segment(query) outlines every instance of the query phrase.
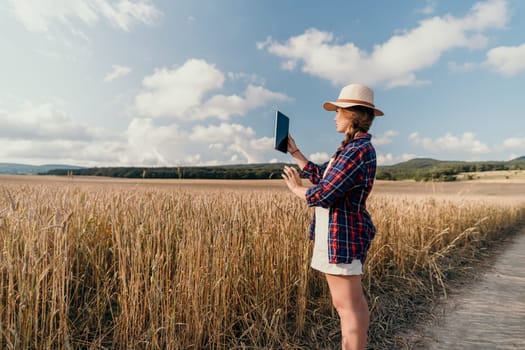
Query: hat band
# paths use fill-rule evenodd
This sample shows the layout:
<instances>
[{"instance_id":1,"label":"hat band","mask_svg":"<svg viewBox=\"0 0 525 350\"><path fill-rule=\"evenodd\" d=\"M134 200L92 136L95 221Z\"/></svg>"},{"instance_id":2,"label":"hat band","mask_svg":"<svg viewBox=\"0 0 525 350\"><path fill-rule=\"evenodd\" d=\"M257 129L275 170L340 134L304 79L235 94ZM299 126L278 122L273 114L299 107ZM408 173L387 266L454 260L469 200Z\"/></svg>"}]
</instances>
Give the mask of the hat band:
<instances>
[{"instance_id":1,"label":"hat band","mask_svg":"<svg viewBox=\"0 0 525 350\"><path fill-rule=\"evenodd\" d=\"M371 103L364 101L360 100L348 99L337 99L336 102L354 103L360 104L371 107L371 108L375 108L375 105Z\"/></svg>"}]
</instances>

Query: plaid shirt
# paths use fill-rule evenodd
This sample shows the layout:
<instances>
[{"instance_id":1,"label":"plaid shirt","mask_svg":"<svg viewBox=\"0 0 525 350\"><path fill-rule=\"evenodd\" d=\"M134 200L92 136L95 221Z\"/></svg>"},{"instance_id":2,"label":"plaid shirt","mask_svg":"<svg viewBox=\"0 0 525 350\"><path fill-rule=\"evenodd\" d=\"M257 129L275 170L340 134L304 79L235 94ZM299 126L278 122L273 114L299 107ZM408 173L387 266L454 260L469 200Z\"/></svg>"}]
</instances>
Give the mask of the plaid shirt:
<instances>
[{"instance_id":1,"label":"plaid shirt","mask_svg":"<svg viewBox=\"0 0 525 350\"><path fill-rule=\"evenodd\" d=\"M371 217L366 209L366 200L372 189L376 171L376 153L372 144L370 134L365 134L358 137L343 147L339 147L331 166L323 179L323 174L328 164L317 165L309 161L302 171L301 176L310 180L314 185L307 190L306 195L307 204L311 207L318 206L329 209L329 223L328 254L330 263L351 263L353 259L360 259L364 264L370 244L376 233ZM315 228L315 214L310 225L309 238L314 240Z\"/></svg>"}]
</instances>

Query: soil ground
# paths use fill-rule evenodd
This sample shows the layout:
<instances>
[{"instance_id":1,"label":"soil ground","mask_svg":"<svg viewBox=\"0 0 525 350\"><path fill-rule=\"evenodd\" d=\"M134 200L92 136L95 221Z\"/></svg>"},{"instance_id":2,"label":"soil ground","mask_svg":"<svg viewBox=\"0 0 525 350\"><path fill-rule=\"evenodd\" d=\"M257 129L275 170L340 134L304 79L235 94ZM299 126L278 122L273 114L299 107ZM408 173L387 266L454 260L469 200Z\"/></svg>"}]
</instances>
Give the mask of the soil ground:
<instances>
[{"instance_id":1,"label":"soil ground","mask_svg":"<svg viewBox=\"0 0 525 350\"><path fill-rule=\"evenodd\" d=\"M483 273L472 280L468 284L458 285L449 297L441 301L434 311L433 317L407 337L407 348L414 349L443 350L447 349L470 350L498 350L525 349L525 264L525 227L507 242L502 243L500 254L484 262Z\"/></svg>"}]
</instances>

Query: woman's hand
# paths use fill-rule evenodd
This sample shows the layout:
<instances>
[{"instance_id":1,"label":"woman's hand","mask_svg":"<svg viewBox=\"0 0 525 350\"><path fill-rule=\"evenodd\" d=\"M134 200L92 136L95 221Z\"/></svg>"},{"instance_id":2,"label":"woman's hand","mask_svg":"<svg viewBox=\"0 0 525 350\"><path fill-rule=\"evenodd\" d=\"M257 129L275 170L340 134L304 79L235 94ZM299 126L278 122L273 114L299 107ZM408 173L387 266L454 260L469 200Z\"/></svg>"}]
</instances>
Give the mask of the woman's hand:
<instances>
[{"instance_id":1,"label":"woman's hand","mask_svg":"<svg viewBox=\"0 0 525 350\"><path fill-rule=\"evenodd\" d=\"M288 134L288 144L287 151L292 154L294 152L298 150L298 148L296 144L294 139L291 136L291 134Z\"/></svg>"},{"instance_id":2,"label":"woman's hand","mask_svg":"<svg viewBox=\"0 0 525 350\"><path fill-rule=\"evenodd\" d=\"M297 171L294 167L291 167L285 166L283 172L282 177L284 178L285 182L290 190L294 191L297 188L302 186L302 181Z\"/></svg>"},{"instance_id":3,"label":"woman's hand","mask_svg":"<svg viewBox=\"0 0 525 350\"><path fill-rule=\"evenodd\" d=\"M296 169L292 167L285 166L283 170L282 176L286 184L291 191L297 196L303 199L305 199L307 188L302 186L302 181Z\"/></svg>"},{"instance_id":4,"label":"woman's hand","mask_svg":"<svg viewBox=\"0 0 525 350\"><path fill-rule=\"evenodd\" d=\"M296 144L294 139L292 138L291 134L288 134L288 143L287 150L291 155L296 164L298 165L300 169L304 169L308 162L308 160L302 153L298 148Z\"/></svg>"}]
</instances>

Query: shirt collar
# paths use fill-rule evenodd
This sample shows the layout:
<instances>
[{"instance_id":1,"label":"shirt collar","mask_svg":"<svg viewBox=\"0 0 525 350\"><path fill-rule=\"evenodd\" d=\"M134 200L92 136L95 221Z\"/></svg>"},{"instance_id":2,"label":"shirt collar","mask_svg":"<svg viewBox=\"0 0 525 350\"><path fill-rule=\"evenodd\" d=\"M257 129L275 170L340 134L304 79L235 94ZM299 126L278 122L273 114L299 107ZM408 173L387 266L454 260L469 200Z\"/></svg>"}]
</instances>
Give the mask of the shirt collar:
<instances>
[{"instance_id":1,"label":"shirt collar","mask_svg":"<svg viewBox=\"0 0 525 350\"><path fill-rule=\"evenodd\" d=\"M356 136L353 140L346 144L348 145L352 144L353 143L358 140L371 140L371 134L367 133L363 133L358 136ZM343 146L339 146L336 152L336 154L340 153L346 146L345 144L344 148Z\"/></svg>"},{"instance_id":2,"label":"shirt collar","mask_svg":"<svg viewBox=\"0 0 525 350\"><path fill-rule=\"evenodd\" d=\"M355 140L360 139L366 139L370 140L371 138L371 134L367 133L363 133L353 139Z\"/></svg>"}]
</instances>

